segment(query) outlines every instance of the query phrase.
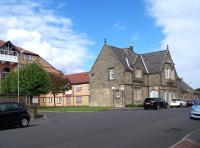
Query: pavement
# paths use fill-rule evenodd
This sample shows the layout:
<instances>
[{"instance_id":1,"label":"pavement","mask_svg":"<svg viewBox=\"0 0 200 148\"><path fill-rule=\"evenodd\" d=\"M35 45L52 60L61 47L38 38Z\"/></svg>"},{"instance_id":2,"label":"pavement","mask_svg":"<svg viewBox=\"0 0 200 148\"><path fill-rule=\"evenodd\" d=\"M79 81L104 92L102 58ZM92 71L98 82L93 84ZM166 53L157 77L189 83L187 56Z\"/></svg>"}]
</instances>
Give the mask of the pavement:
<instances>
[{"instance_id":1,"label":"pavement","mask_svg":"<svg viewBox=\"0 0 200 148\"><path fill-rule=\"evenodd\" d=\"M182 139L174 145L169 148L200 148L200 128L198 129L193 131L188 134Z\"/></svg>"}]
</instances>

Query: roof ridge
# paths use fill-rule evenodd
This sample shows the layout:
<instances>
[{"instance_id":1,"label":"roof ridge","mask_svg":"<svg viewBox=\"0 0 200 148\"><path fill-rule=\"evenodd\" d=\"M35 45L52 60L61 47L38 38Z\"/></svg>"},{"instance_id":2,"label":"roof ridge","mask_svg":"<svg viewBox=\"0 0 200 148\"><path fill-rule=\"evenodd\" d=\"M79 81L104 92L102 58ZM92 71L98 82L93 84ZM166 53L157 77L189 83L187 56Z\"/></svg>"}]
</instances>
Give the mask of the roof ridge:
<instances>
[{"instance_id":1,"label":"roof ridge","mask_svg":"<svg viewBox=\"0 0 200 148\"><path fill-rule=\"evenodd\" d=\"M164 52L168 50L160 50L158 51L151 52L140 54L141 55L154 54L155 53Z\"/></svg>"},{"instance_id":2,"label":"roof ridge","mask_svg":"<svg viewBox=\"0 0 200 148\"><path fill-rule=\"evenodd\" d=\"M112 45L106 44L105 45L110 47L113 48L121 49L122 50L124 48L120 48Z\"/></svg>"},{"instance_id":3,"label":"roof ridge","mask_svg":"<svg viewBox=\"0 0 200 148\"><path fill-rule=\"evenodd\" d=\"M89 74L89 72L78 72L80 73L75 73L65 74L65 76L69 75L73 75L84 74Z\"/></svg>"}]
</instances>

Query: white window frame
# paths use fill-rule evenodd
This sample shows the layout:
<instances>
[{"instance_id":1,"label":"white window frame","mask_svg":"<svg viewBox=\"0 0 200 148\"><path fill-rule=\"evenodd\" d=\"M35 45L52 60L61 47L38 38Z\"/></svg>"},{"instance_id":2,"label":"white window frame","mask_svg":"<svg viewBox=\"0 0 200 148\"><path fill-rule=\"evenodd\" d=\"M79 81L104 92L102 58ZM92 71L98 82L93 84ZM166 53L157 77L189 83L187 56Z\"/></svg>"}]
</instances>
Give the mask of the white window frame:
<instances>
[{"instance_id":1,"label":"white window frame","mask_svg":"<svg viewBox=\"0 0 200 148\"><path fill-rule=\"evenodd\" d=\"M52 98L49 98L49 103L52 103Z\"/></svg>"},{"instance_id":2,"label":"white window frame","mask_svg":"<svg viewBox=\"0 0 200 148\"><path fill-rule=\"evenodd\" d=\"M32 103L39 103L39 99L37 98L32 98Z\"/></svg>"},{"instance_id":3,"label":"white window frame","mask_svg":"<svg viewBox=\"0 0 200 148\"><path fill-rule=\"evenodd\" d=\"M82 96L77 96L76 99L76 104L82 104Z\"/></svg>"},{"instance_id":4,"label":"white window frame","mask_svg":"<svg viewBox=\"0 0 200 148\"><path fill-rule=\"evenodd\" d=\"M142 76L142 70L140 69L136 69L135 74L136 79L137 78L141 78Z\"/></svg>"},{"instance_id":5,"label":"white window frame","mask_svg":"<svg viewBox=\"0 0 200 148\"><path fill-rule=\"evenodd\" d=\"M46 98L42 98L42 102L45 103L46 103Z\"/></svg>"},{"instance_id":6,"label":"white window frame","mask_svg":"<svg viewBox=\"0 0 200 148\"><path fill-rule=\"evenodd\" d=\"M110 68L109 71L109 80L114 80L115 79L115 75L114 68Z\"/></svg>"},{"instance_id":7,"label":"white window frame","mask_svg":"<svg viewBox=\"0 0 200 148\"><path fill-rule=\"evenodd\" d=\"M168 68L165 69L165 78L168 79L174 80L175 78L175 72L173 68L168 67Z\"/></svg>"},{"instance_id":8,"label":"white window frame","mask_svg":"<svg viewBox=\"0 0 200 148\"><path fill-rule=\"evenodd\" d=\"M57 101L57 103L62 103L63 99L60 97L56 99Z\"/></svg>"},{"instance_id":9,"label":"white window frame","mask_svg":"<svg viewBox=\"0 0 200 148\"><path fill-rule=\"evenodd\" d=\"M80 92L82 90L82 86L83 85L79 84L77 85L76 86L76 92Z\"/></svg>"}]
</instances>

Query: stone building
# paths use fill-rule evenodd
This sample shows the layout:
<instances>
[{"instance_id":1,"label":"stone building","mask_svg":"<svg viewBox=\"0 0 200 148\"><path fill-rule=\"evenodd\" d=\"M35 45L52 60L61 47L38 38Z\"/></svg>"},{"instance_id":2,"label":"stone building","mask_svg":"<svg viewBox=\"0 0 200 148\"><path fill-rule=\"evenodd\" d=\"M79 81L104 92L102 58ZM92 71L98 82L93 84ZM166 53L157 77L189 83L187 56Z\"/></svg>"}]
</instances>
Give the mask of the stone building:
<instances>
[{"instance_id":1,"label":"stone building","mask_svg":"<svg viewBox=\"0 0 200 148\"><path fill-rule=\"evenodd\" d=\"M93 66L90 72L90 102L92 106L104 106L123 107L128 104L135 103L142 103L145 97L162 97L167 101L171 101L171 99L183 97L181 88L182 80L178 76L175 67L175 65L171 57L170 52L167 46L166 50L142 54L135 53L132 46L128 48L119 48L106 44L105 44L102 49Z\"/></svg>"}]
</instances>

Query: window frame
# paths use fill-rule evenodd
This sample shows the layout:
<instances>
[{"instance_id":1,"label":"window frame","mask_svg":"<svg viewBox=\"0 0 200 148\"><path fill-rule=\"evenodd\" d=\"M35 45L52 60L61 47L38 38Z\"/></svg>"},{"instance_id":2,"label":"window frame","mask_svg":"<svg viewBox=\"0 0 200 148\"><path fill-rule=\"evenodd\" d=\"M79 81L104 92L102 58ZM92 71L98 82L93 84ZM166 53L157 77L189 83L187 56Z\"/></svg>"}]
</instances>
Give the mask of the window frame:
<instances>
[{"instance_id":1,"label":"window frame","mask_svg":"<svg viewBox=\"0 0 200 148\"><path fill-rule=\"evenodd\" d=\"M82 91L82 85L81 84L77 84L76 87L76 92L78 92Z\"/></svg>"},{"instance_id":2,"label":"window frame","mask_svg":"<svg viewBox=\"0 0 200 148\"><path fill-rule=\"evenodd\" d=\"M109 80L115 80L115 72L114 68L109 68Z\"/></svg>"},{"instance_id":3,"label":"window frame","mask_svg":"<svg viewBox=\"0 0 200 148\"><path fill-rule=\"evenodd\" d=\"M76 96L76 104L82 104L83 100L82 101L82 96Z\"/></svg>"},{"instance_id":4,"label":"window frame","mask_svg":"<svg viewBox=\"0 0 200 148\"><path fill-rule=\"evenodd\" d=\"M135 78L142 78L142 70L137 68L135 71Z\"/></svg>"}]
</instances>

